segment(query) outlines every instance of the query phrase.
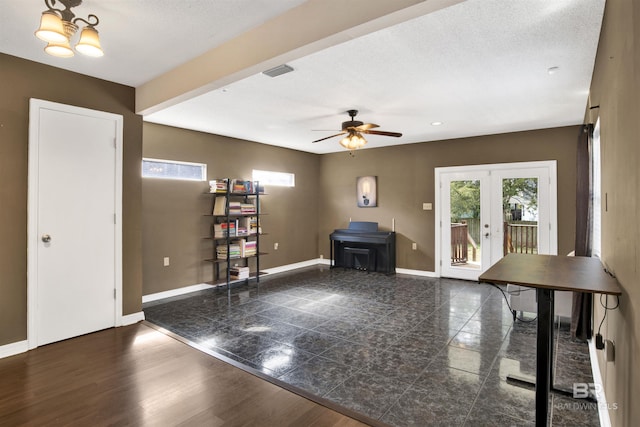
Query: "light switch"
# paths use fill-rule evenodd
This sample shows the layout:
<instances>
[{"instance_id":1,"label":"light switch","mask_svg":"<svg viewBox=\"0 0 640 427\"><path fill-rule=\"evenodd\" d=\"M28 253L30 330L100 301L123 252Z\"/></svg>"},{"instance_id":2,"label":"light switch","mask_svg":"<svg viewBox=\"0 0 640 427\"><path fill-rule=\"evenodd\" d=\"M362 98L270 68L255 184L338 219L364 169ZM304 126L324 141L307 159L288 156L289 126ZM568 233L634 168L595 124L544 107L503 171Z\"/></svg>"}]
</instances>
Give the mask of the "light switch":
<instances>
[{"instance_id":1,"label":"light switch","mask_svg":"<svg viewBox=\"0 0 640 427\"><path fill-rule=\"evenodd\" d=\"M170 258L168 257L164 257L163 261L164 265L165 266L169 266L170 264Z\"/></svg>"},{"instance_id":2,"label":"light switch","mask_svg":"<svg viewBox=\"0 0 640 427\"><path fill-rule=\"evenodd\" d=\"M423 210L432 210L432 203L423 203Z\"/></svg>"}]
</instances>

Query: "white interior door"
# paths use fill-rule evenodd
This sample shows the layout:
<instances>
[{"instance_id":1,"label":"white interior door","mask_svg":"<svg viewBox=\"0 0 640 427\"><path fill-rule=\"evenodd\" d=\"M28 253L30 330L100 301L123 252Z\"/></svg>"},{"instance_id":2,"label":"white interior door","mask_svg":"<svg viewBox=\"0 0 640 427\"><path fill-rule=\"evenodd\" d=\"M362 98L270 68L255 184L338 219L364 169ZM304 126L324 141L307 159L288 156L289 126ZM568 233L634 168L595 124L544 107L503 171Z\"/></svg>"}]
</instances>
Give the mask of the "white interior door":
<instances>
[{"instance_id":1,"label":"white interior door","mask_svg":"<svg viewBox=\"0 0 640 427\"><path fill-rule=\"evenodd\" d=\"M115 326L121 311L119 307L121 290L120 251L121 150L116 149L117 141L121 140L122 124L121 116L32 99L30 113L29 198L29 348Z\"/></svg>"},{"instance_id":2,"label":"white interior door","mask_svg":"<svg viewBox=\"0 0 640 427\"><path fill-rule=\"evenodd\" d=\"M557 226L556 161L533 162L444 168L436 168L436 192L440 207L437 211L438 235L439 272L442 276L476 281L480 274L508 253L514 252L521 253L557 254Z\"/></svg>"}]
</instances>

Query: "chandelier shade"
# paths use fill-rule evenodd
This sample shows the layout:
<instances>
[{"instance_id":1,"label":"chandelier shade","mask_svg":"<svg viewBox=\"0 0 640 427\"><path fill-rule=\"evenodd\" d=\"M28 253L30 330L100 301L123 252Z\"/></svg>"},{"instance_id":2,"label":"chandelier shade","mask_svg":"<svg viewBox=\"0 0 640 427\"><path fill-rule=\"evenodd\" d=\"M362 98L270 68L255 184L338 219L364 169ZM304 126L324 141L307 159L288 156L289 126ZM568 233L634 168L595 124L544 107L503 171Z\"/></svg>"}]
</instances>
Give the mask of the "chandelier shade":
<instances>
[{"instance_id":1,"label":"chandelier shade","mask_svg":"<svg viewBox=\"0 0 640 427\"><path fill-rule=\"evenodd\" d=\"M85 55L93 57L100 57L104 55L104 53L100 45L99 35L97 30L91 26L87 26L82 30L79 41L75 48L79 52Z\"/></svg>"},{"instance_id":2,"label":"chandelier shade","mask_svg":"<svg viewBox=\"0 0 640 427\"><path fill-rule=\"evenodd\" d=\"M45 52L53 56L65 58L74 57L74 52L69 43L69 41L65 40L61 42L50 42L45 48Z\"/></svg>"},{"instance_id":3,"label":"chandelier shade","mask_svg":"<svg viewBox=\"0 0 640 427\"><path fill-rule=\"evenodd\" d=\"M76 18L71 9L82 4L82 0L43 0L48 9L42 12L39 29L35 32L36 37L48 43L44 50L47 53L54 56L66 58L74 56L74 51L71 47L71 40L78 30L78 21L87 25L82 29L78 43L75 46L75 50L85 55L93 57L100 57L104 55L100 42L98 32L95 28L99 23L98 17L92 14L88 15L88 19ZM66 9L58 9L53 7L57 3L62 4Z\"/></svg>"},{"instance_id":4,"label":"chandelier shade","mask_svg":"<svg viewBox=\"0 0 640 427\"><path fill-rule=\"evenodd\" d=\"M49 43L60 43L68 40L64 30L62 19L53 11L48 10L42 13L41 21L39 29L34 33L38 38Z\"/></svg>"}]
</instances>

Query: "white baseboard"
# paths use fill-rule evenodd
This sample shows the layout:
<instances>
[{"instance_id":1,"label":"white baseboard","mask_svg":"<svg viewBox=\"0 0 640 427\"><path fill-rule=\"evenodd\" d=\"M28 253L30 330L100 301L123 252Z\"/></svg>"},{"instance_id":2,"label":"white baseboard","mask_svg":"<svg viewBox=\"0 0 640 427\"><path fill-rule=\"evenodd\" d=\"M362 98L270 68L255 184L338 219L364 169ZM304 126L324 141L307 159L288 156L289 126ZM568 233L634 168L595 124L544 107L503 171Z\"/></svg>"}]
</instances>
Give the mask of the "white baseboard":
<instances>
[{"instance_id":1,"label":"white baseboard","mask_svg":"<svg viewBox=\"0 0 640 427\"><path fill-rule=\"evenodd\" d=\"M597 356L597 350L593 338L588 340L588 344L591 363L592 373L594 384L600 385L596 391L596 396L598 404L598 409L600 425L602 427L611 427L611 422L608 410L609 406L607 402L604 390L604 386L599 365L599 360Z\"/></svg>"},{"instance_id":2,"label":"white baseboard","mask_svg":"<svg viewBox=\"0 0 640 427\"><path fill-rule=\"evenodd\" d=\"M0 346L0 359L18 354L23 353L28 351L28 340L23 340L25 341L20 341Z\"/></svg>"},{"instance_id":3,"label":"white baseboard","mask_svg":"<svg viewBox=\"0 0 640 427\"><path fill-rule=\"evenodd\" d=\"M263 270L262 271L268 274L280 273L300 268L312 266L320 264L329 264L329 260L317 258L311 260L285 265Z\"/></svg>"},{"instance_id":4,"label":"white baseboard","mask_svg":"<svg viewBox=\"0 0 640 427\"><path fill-rule=\"evenodd\" d=\"M167 298L201 290L208 289L212 288L214 286L203 283L199 284L178 288L170 290L142 296L142 303L145 303L153 301Z\"/></svg>"},{"instance_id":5,"label":"white baseboard","mask_svg":"<svg viewBox=\"0 0 640 427\"><path fill-rule=\"evenodd\" d=\"M121 326L125 326L137 323L146 319L145 318L144 312L141 311L139 312L126 315L123 315L122 318Z\"/></svg>"},{"instance_id":6,"label":"white baseboard","mask_svg":"<svg viewBox=\"0 0 640 427\"><path fill-rule=\"evenodd\" d=\"M396 273L412 275L426 277L435 277L433 278L439 277L435 272L420 270L406 269L400 268L396 268Z\"/></svg>"}]
</instances>

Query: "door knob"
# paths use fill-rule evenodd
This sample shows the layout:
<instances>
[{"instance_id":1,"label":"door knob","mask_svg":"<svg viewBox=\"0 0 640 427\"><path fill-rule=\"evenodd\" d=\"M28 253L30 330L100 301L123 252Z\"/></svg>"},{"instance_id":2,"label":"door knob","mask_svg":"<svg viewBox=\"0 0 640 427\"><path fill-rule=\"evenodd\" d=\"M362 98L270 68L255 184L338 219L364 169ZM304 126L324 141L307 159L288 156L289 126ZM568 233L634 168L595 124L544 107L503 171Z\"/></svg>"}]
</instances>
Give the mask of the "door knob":
<instances>
[{"instance_id":1,"label":"door knob","mask_svg":"<svg viewBox=\"0 0 640 427\"><path fill-rule=\"evenodd\" d=\"M484 236L487 238L490 236L490 233L487 232L487 234L486 232Z\"/></svg>"},{"instance_id":2,"label":"door knob","mask_svg":"<svg viewBox=\"0 0 640 427\"><path fill-rule=\"evenodd\" d=\"M51 236L47 234L43 234L45 235L42 235L42 241L46 243L50 242L51 240Z\"/></svg>"}]
</instances>

